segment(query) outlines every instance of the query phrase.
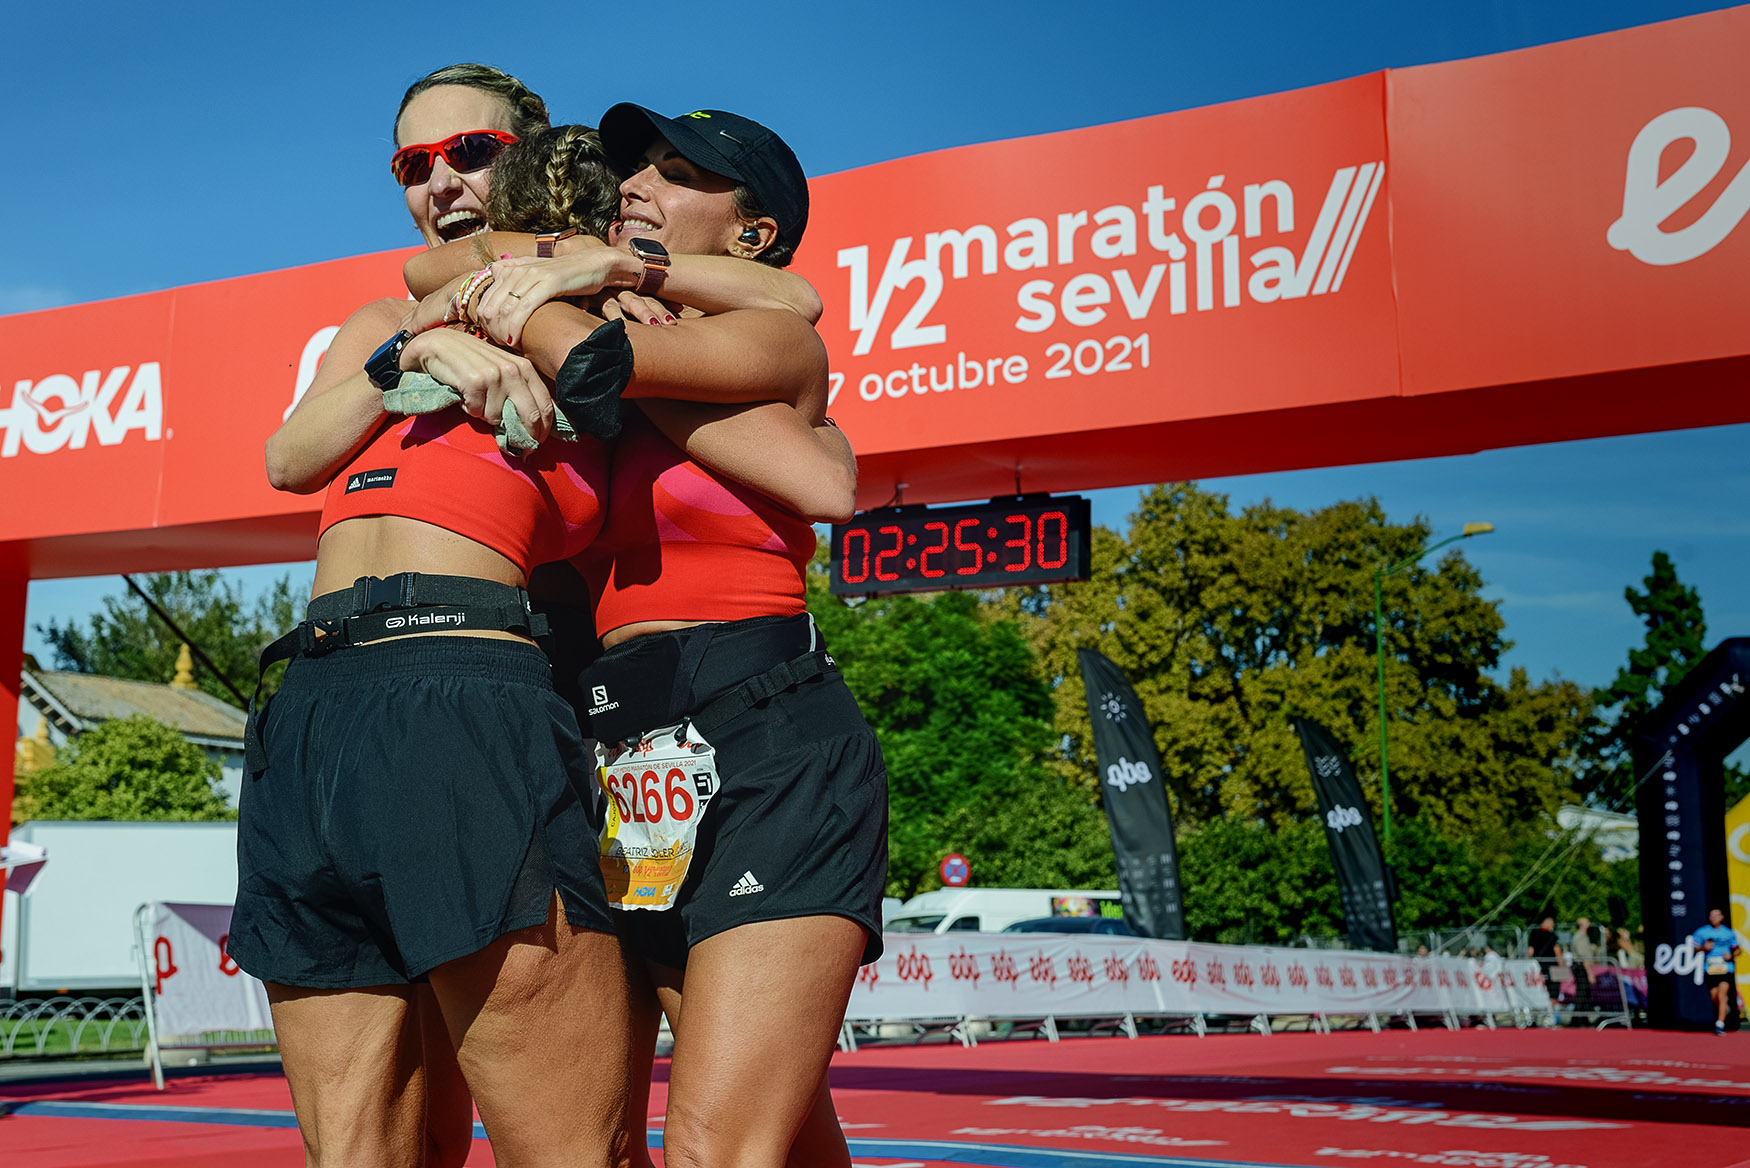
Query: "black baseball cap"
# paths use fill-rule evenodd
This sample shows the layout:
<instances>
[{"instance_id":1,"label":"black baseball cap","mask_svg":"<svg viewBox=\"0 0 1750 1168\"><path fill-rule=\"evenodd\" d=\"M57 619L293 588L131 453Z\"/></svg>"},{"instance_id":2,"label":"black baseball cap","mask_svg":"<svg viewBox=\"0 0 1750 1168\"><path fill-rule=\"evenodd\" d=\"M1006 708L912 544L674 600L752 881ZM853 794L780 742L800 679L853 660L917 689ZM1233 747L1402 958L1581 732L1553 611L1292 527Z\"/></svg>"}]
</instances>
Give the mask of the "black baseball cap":
<instances>
[{"instance_id":1,"label":"black baseball cap","mask_svg":"<svg viewBox=\"0 0 1750 1168\"><path fill-rule=\"evenodd\" d=\"M698 110L672 120L631 102L612 106L601 118L599 133L611 164L628 173L642 166L642 155L654 138L663 137L691 162L748 187L761 207L777 224L780 238L794 247L801 241L808 219L809 199L806 177L792 150L774 131L750 119L720 110Z\"/></svg>"}]
</instances>

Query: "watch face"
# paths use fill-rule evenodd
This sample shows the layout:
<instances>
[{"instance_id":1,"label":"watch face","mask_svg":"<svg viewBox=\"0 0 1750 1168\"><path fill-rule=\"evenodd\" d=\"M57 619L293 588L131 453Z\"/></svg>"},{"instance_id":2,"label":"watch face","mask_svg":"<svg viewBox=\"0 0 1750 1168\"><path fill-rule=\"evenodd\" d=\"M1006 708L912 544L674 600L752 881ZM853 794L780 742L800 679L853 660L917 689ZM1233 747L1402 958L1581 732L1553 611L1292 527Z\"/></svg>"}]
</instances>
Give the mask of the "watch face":
<instances>
[{"instance_id":1,"label":"watch face","mask_svg":"<svg viewBox=\"0 0 1750 1168\"><path fill-rule=\"evenodd\" d=\"M380 346L365 363L364 370L369 380L378 388L384 390L394 388L399 382L402 372L399 368L400 353L412 335L402 330Z\"/></svg>"},{"instance_id":2,"label":"watch face","mask_svg":"<svg viewBox=\"0 0 1750 1168\"><path fill-rule=\"evenodd\" d=\"M669 254L665 246L658 241L634 236L629 245L633 252L641 258L657 261L666 264L669 260Z\"/></svg>"}]
</instances>

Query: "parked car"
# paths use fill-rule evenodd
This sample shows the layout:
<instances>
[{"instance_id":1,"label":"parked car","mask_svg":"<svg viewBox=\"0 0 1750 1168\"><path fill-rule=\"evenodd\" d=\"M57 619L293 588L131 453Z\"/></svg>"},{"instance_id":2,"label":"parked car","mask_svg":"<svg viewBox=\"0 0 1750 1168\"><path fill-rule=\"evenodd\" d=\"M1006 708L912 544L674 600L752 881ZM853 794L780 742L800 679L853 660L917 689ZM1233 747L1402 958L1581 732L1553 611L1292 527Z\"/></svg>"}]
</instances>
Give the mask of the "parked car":
<instances>
[{"instance_id":1,"label":"parked car","mask_svg":"<svg viewBox=\"0 0 1750 1168\"><path fill-rule=\"evenodd\" d=\"M1086 918L1121 917L1120 894L1115 890L1027 889L994 888L946 888L925 892L906 901L896 914L884 922L884 932L943 933L952 931L997 932L1014 922L1048 915Z\"/></svg>"},{"instance_id":2,"label":"parked car","mask_svg":"<svg viewBox=\"0 0 1750 1168\"><path fill-rule=\"evenodd\" d=\"M1122 918L1057 916L1017 921L1006 926L1001 931L1005 933L1041 933L1099 935L1133 937L1137 935Z\"/></svg>"}]
</instances>

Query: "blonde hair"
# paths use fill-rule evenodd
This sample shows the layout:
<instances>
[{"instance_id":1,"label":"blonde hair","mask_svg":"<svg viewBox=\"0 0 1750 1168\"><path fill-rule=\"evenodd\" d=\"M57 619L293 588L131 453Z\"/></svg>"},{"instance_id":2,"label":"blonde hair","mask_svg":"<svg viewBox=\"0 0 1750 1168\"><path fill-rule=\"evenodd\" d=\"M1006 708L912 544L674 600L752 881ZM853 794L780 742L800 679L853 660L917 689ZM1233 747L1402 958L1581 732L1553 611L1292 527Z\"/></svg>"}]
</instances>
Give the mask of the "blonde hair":
<instances>
[{"instance_id":1,"label":"blonde hair","mask_svg":"<svg viewBox=\"0 0 1750 1168\"><path fill-rule=\"evenodd\" d=\"M485 210L489 226L498 230L529 232L575 227L581 231L603 239L618 212L620 180L609 163L595 128L583 125L561 125L536 132L503 151L494 162Z\"/></svg>"},{"instance_id":2,"label":"blonde hair","mask_svg":"<svg viewBox=\"0 0 1750 1168\"><path fill-rule=\"evenodd\" d=\"M494 67L475 63L458 63L441 68L413 83L406 91L397 111L392 138L397 146L401 145L398 134L399 120L413 99L427 90L442 86L458 86L476 89L500 97L510 108L509 131L521 139L547 128L551 124L545 101L517 78Z\"/></svg>"}]
</instances>

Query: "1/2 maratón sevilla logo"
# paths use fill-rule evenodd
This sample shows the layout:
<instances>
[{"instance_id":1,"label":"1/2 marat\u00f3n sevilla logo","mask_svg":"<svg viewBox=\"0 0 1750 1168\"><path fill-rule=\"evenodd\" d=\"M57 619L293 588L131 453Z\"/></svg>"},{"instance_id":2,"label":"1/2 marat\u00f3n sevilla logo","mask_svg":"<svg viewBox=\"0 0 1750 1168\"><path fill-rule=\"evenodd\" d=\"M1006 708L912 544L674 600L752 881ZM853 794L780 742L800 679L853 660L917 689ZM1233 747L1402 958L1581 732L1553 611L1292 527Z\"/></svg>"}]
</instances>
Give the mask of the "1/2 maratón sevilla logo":
<instances>
[{"instance_id":1,"label":"1/2 marat\u00f3n sevilla logo","mask_svg":"<svg viewBox=\"0 0 1750 1168\"><path fill-rule=\"evenodd\" d=\"M48 455L66 449L84 449L94 438L98 446L115 446L137 433L140 440L159 441L163 426L163 389L159 362L145 362L136 367L124 365L105 370L87 370L78 377L57 373L35 380L17 380L8 405L0 409L0 458L14 458L22 452Z\"/></svg>"},{"instance_id":2,"label":"1/2 marat\u00f3n sevilla logo","mask_svg":"<svg viewBox=\"0 0 1750 1168\"><path fill-rule=\"evenodd\" d=\"M1043 333L1061 321L1075 327L1093 327L1121 312L1131 321L1144 321L1161 306L1171 315L1323 295L1340 290L1383 182L1384 161L1339 167L1333 174L1311 229L1296 251L1286 237L1297 231L1296 191L1281 178L1228 186L1227 175L1214 175L1183 207L1159 185L1148 185L1140 201L1017 219L999 230L983 223L928 232L914 255L915 235L894 239L871 292L870 244L839 249L837 267L848 270L849 327L856 335L851 356L869 355L884 330L892 351L949 343L948 326L929 319L951 280L1107 261L1119 264L1104 271L1084 271L1061 280L1030 278L1017 291L1016 331ZM922 289L905 314L888 329L893 294L915 283ZM1267 242L1242 258L1242 239Z\"/></svg>"}]
</instances>

